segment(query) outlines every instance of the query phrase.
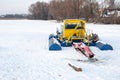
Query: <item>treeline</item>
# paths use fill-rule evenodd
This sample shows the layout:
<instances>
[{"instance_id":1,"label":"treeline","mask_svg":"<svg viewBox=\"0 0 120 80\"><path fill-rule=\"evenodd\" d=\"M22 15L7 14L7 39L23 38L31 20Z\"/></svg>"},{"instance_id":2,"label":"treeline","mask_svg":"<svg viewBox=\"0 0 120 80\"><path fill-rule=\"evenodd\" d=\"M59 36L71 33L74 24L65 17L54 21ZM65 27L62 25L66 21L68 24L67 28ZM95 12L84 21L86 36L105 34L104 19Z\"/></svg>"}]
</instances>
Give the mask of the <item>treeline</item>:
<instances>
[{"instance_id":1,"label":"treeline","mask_svg":"<svg viewBox=\"0 0 120 80\"><path fill-rule=\"evenodd\" d=\"M33 4L29 7L30 17L30 18L35 19L55 19L59 20L64 19L79 18L87 18L85 19L97 16L96 13L96 11L98 11L99 6L97 1L95 0L51 0L50 3L41 2L37 2Z\"/></svg>"},{"instance_id":2,"label":"treeline","mask_svg":"<svg viewBox=\"0 0 120 80\"><path fill-rule=\"evenodd\" d=\"M39 2L39 1L31 5L30 4L29 11L29 19L41 19L45 20L50 19L60 20L69 19L78 19L83 18L90 22L103 23L115 23L120 24L120 14L119 16L118 12L120 9L120 3L115 3L115 0L99 0L100 1L96 0L52 0L48 3L44 2ZM101 3L99 2L101 1ZM112 13L114 14L111 14Z\"/></svg>"}]
</instances>

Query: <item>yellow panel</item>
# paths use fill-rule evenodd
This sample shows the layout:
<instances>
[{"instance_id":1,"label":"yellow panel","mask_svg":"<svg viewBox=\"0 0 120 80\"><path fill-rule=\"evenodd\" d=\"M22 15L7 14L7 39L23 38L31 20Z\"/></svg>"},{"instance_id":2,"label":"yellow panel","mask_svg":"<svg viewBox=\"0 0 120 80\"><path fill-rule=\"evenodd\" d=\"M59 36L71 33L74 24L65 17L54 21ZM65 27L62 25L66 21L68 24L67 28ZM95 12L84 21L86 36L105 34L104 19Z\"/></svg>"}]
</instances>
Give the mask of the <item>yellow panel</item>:
<instances>
[{"instance_id":1,"label":"yellow panel","mask_svg":"<svg viewBox=\"0 0 120 80\"><path fill-rule=\"evenodd\" d=\"M64 29L63 38L64 36L67 40L70 36L71 38L75 33L77 38L78 37L85 38L85 32L86 34L85 27L85 23L87 23L83 20L75 19L71 19L67 20L64 20ZM66 29L66 25L69 24L78 24L74 27L76 28L70 29ZM82 25L83 29L77 29L79 25Z\"/></svg>"}]
</instances>

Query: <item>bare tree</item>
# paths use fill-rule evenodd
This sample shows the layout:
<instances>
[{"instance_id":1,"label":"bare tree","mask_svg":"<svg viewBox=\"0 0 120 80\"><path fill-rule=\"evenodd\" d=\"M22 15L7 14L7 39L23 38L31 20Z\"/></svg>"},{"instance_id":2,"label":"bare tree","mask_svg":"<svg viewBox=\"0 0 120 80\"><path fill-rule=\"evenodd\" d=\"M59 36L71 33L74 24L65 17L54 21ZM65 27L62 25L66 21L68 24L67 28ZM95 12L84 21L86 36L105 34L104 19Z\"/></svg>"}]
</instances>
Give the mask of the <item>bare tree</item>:
<instances>
[{"instance_id":1,"label":"bare tree","mask_svg":"<svg viewBox=\"0 0 120 80\"><path fill-rule=\"evenodd\" d=\"M115 6L115 0L109 0L109 7L111 7L111 8Z\"/></svg>"},{"instance_id":2,"label":"bare tree","mask_svg":"<svg viewBox=\"0 0 120 80\"><path fill-rule=\"evenodd\" d=\"M61 17L62 13L61 15L62 12L62 8L61 10L62 6L61 8L62 4L61 6L62 3L61 2L63 1L59 0L52 0L49 5L49 12L50 16L51 16L55 19L59 19L57 18Z\"/></svg>"},{"instance_id":3,"label":"bare tree","mask_svg":"<svg viewBox=\"0 0 120 80\"><path fill-rule=\"evenodd\" d=\"M30 16L31 15L33 19L48 19L48 4L44 2L35 2L37 3L33 4L29 7Z\"/></svg>"}]
</instances>

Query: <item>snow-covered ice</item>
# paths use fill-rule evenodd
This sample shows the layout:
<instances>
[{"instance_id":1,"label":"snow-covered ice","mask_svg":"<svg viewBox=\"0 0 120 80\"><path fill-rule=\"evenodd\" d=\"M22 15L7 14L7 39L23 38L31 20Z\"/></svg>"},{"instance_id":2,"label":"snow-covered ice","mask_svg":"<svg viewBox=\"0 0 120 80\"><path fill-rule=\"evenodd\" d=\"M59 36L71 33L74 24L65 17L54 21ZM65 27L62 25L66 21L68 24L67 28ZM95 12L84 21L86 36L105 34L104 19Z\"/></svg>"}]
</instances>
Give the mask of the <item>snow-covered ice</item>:
<instances>
[{"instance_id":1,"label":"snow-covered ice","mask_svg":"<svg viewBox=\"0 0 120 80\"><path fill-rule=\"evenodd\" d=\"M50 21L34 20L0 20L0 80L120 80L120 34L120 25L111 25L97 24L93 24L87 23L87 28L91 29L91 30L99 35L101 41L105 42L112 45L114 50L112 52L111 50L107 51L102 51L95 47L90 47L98 61L94 62L89 62L86 57L79 53L74 50L73 47L62 48L62 51L49 51L48 48L48 40L49 34L54 33L56 32L56 28L60 26L63 23L58 23ZM68 66L68 63L70 63L77 66L82 68L83 70L82 72L78 72L74 71L71 67ZM85 60L82 62L77 60L82 60L80 59Z\"/></svg>"}]
</instances>

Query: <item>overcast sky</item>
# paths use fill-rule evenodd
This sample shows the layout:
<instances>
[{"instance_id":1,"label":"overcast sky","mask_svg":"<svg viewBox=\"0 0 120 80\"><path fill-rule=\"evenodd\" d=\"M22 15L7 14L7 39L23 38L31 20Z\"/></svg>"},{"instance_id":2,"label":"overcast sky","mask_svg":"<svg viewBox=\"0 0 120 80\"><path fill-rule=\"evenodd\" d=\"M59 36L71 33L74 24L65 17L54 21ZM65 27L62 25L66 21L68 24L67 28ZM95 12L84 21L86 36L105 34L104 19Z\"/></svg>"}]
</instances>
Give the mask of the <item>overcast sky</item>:
<instances>
[{"instance_id":1,"label":"overcast sky","mask_svg":"<svg viewBox=\"0 0 120 80\"><path fill-rule=\"evenodd\" d=\"M16 13L20 14L18 13L23 14L21 13L25 14L23 13L28 13L28 8L31 4L36 2L39 1L49 2L51 0L0 0L0 15L7 14L16 14Z\"/></svg>"}]
</instances>

